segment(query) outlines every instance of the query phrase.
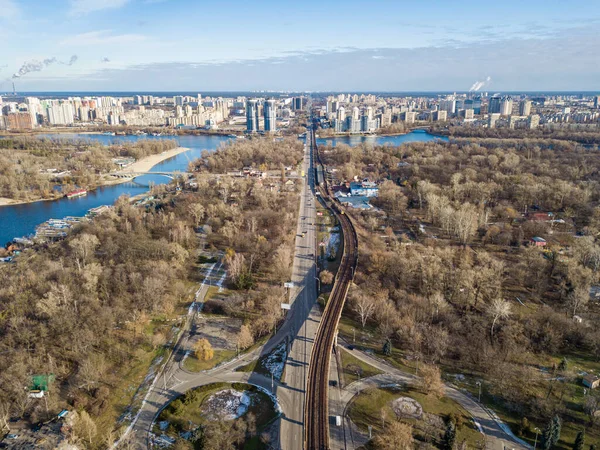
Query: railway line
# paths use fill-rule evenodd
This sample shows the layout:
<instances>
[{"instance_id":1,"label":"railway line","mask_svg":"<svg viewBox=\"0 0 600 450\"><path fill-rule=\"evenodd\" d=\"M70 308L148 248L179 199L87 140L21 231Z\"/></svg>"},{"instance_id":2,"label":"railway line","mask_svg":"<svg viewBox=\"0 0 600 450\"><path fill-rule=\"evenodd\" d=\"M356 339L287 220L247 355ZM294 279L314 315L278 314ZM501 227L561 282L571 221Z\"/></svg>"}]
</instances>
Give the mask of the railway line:
<instances>
[{"instance_id":1,"label":"railway line","mask_svg":"<svg viewBox=\"0 0 600 450\"><path fill-rule=\"evenodd\" d=\"M320 325L317 332L310 359L305 408L304 414L305 422L305 450L329 450L328 385L330 361L340 319L350 285L353 279L358 260L358 241L356 232L351 221L344 211L331 194L328 183L324 175L318 187L322 201L338 220L343 237L343 252L340 265L329 300L323 313ZM315 133L311 129L311 143L313 155L313 161L316 161L323 176L325 172L316 142Z\"/></svg>"}]
</instances>

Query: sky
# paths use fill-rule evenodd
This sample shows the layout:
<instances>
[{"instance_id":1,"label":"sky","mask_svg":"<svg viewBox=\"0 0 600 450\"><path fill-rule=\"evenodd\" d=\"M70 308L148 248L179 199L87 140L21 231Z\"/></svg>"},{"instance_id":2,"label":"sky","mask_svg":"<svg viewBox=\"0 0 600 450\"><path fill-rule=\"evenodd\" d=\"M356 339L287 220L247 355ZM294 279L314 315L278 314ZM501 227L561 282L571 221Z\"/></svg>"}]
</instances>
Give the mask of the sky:
<instances>
[{"instance_id":1,"label":"sky","mask_svg":"<svg viewBox=\"0 0 600 450\"><path fill-rule=\"evenodd\" d=\"M514 91L600 91L600 0L505 0L498 2L462 0L324 1L261 0L231 1L179 0L0 0L0 91L12 90L13 81L18 91L214 91L276 90L283 91L468 91L477 81L484 82L480 89L491 92Z\"/></svg>"}]
</instances>

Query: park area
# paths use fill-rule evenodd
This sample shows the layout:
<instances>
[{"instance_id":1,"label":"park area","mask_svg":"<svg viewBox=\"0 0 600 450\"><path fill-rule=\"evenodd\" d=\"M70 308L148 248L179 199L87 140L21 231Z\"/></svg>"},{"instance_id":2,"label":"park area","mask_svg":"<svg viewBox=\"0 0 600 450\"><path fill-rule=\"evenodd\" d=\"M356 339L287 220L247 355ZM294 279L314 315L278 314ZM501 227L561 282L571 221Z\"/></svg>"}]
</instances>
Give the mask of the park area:
<instances>
[{"instance_id":1,"label":"park area","mask_svg":"<svg viewBox=\"0 0 600 450\"><path fill-rule=\"evenodd\" d=\"M355 396L348 408L348 416L361 434L368 436L370 426L373 434L390 432L388 426L392 421L401 421L412 426L412 432L415 442L424 445L424 448L438 448L442 442L450 421L455 424L456 432L455 443L460 446L463 442L470 448L477 448L483 442L483 436L476 428L469 415L454 401L446 397L438 398L432 395L425 394L411 387L399 385L367 389Z\"/></svg>"},{"instance_id":2,"label":"park area","mask_svg":"<svg viewBox=\"0 0 600 450\"><path fill-rule=\"evenodd\" d=\"M233 443L237 449L267 449L272 438L271 427L280 413L278 406L271 395L256 386L240 383L215 383L190 390L172 402L162 411L155 424L152 439L158 447L168 447L179 441L185 441L197 448L204 448L205 443L210 442L211 448L230 448L228 447L219 447L218 444L229 445Z\"/></svg>"}]
</instances>

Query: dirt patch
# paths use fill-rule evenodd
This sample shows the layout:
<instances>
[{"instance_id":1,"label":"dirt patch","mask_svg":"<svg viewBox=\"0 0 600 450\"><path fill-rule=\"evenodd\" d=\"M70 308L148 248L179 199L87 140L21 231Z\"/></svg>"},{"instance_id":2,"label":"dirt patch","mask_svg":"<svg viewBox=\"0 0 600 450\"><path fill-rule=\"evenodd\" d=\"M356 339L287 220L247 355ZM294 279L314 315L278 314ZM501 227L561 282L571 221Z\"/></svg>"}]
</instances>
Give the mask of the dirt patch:
<instances>
[{"instance_id":1,"label":"dirt patch","mask_svg":"<svg viewBox=\"0 0 600 450\"><path fill-rule=\"evenodd\" d=\"M423 409L419 402L409 397L400 397L394 400L393 399L391 406L395 414L400 418L406 418L421 419L423 415Z\"/></svg>"},{"instance_id":2,"label":"dirt patch","mask_svg":"<svg viewBox=\"0 0 600 450\"><path fill-rule=\"evenodd\" d=\"M252 393L245 391L243 392L232 389L227 389L216 392L207 399L202 406L202 411L209 420L233 420L243 416L247 412L249 407L252 403Z\"/></svg>"},{"instance_id":3,"label":"dirt patch","mask_svg":"<svg viewBox=\"0 0 600 450\"><path fill-rule=\"evenodd\" d=\"M191 331L189 343L191 349L196 341L200 339L207 339L210 343L214 350L236 350L237 336L243 322L241 319L223 317L207 316L201 315L201 317L197 318Z\"/></svg>"}]
</instances>

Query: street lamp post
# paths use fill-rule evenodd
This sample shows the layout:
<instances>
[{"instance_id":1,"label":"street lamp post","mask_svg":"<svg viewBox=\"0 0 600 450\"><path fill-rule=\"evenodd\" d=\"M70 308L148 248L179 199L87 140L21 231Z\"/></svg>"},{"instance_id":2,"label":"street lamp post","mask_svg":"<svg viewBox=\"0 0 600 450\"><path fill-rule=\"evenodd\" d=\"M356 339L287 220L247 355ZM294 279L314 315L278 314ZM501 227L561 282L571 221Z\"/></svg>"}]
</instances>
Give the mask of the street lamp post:
<instances>
[{"instance_id":1,"label":"street lamp post","mask_svg":"<svg viewBox=\"0 0 600 450\"><path fill-rule=\"evenodd\" d=\"M317 280L318 286L318 294L320 293L321 289L321 282L319 278L320 277L315 277L316 282Z\"/></svg>"},{"instance_id":2,"label":"street lamp post","mask_svg":"<svg viewBox=\"0 0 600 450\"><path fill-rule=\"evenodd\" d=\"M540 431L541 430L537 427L535 428L536 434L534 444L534 450L536 449L537 443L538 434Z\"/></svg>"},{"instance_id":3,"label":"street lamp post","mask_svg":"<svg viewBox=\"0 0 600 450\"><path fill-rule=\"evenodd\" d=\"M476 384L479 387L478 402L481 403L481 401L482 385L480 381L477 381Z\"/></svg>"}]
</instances>

